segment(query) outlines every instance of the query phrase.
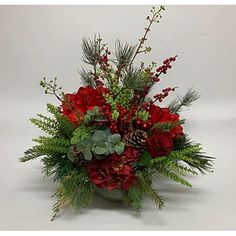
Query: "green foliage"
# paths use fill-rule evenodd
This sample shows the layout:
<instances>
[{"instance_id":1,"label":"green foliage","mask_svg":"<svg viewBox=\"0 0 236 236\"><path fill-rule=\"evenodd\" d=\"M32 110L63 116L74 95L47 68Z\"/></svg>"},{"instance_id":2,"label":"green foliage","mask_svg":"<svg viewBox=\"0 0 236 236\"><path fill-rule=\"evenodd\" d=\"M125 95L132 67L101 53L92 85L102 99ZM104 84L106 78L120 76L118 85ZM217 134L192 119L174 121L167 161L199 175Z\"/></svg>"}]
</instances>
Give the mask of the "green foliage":
<instances>
[{"instance_id":1,"label":"green foliage","mask_svg":"<svg viewBox=\"0 0 236 236\"><path fill-rule=\"evenodd\" d=\"M198 144L194 144L184 148L184 149L172 151L168 156L154 159L152 161L152 169L153 173L156 173L171 179L172 180L188 187L192 187L190 183L184 179L182 177L190 173L196 175L199 173L204 174L208 172L212 171L212 162L213 158L203 155L201 151L202 147Z\"/></svg>"},{"instance_id":2,"label":"green foliage","mask_svg":"<svg viewBox=\"0 0 236 236\"><path fill-rule=\"evenodd\" d=\"M115 49L116 63L118 68L124 68L128 66L134 54L136 46L130 46L130 45L126 43L123 45L118 39L116 42Z\"/></svg>"},{"instance_id":3,"label":"green foliage","mask_svg":"<svg viewBox=\"0 0 236 236\"><path fill-rule=\"evenodd\" d=\"M152 158L148 151L147 152L146 150L142 152L139 162L139 165L145 167L150 168L152 165L152 161L151 163Z\"/></svg>"},{"instance_id":4,"label":"green foliage","mask_svg":"<svg viewBox=\"0 0 236 236\"><path fill-rule=\"evenodd\" d=\"M152 187L151 175L149 173L145 172L137 171L136 174L137 178L137 182L136 185L132 186L126 193L125 191L123 202L126 205L130 205L132 206L134 210L139 211L142 205L142 201L144 196L150 197L152 201L160 208L161 208L165 205L163 200L156 190Z\"/></svg>"},{"instance_id":5,"label":"green foliage","mask_svg":"<svg viewBox=\"0 0 236 236\"><path fill-rule=\"evenodd\" d=\"M147 111L143 109L139 109L136 113L137 118L139 118L145 121L148 120L149 116L149 112L147 112Z\"/></svg>"},{"instance_id":6,"label":"green foliage","mask_svg":"<svg viewBox=\"0 0 236 236\"><path fill-rule=\"evenodd\" d=\"M50 94L55 96L58 100L62 101L64 96L64 93L63 92L59 92L60 91L62 90L62 87L58 87L56 83L57 82L57 78L54 78L54 80L50 80L48 83L46 80L46 78L42 78L44 79L40 81L40 86L44 88L45 90L45 94ZM59 93L58 95L58 91Z\"/></svg>"},{"instance_id":7,"label":"green foliage","mask_svg":"<svg viewBox=\"0 0 236 236\"><path fill-rule=\"evenodd\" d=\"M92 76L90 72L86 71L83 67L80 72L79 71L80 77L84 86L87 86L96 87L96 85Z\"/></svg>"},{"instance_id":8,"label":"green foliage","mask_svg":"<svg viewBox=\"0 0 236 236\"><path fill-rule=\"evenodd\" d=\"M107 155L115 153L121 154L124 150L124 144L121 140L121 138L120 134L111 134L109 129L105 129L107 130L95 130L93 134L86 137L82 140L80 140L77 144L78 150L84 154L84 158L87 160L91 160L92 158L92 152L99 159L103 158L103 155Z\"/></svg>"},{"instance_id":9,"label":"green foliage","mask_svg":"<svg viewBox=\"0 0 236 236\"><path fill-rule=\"evenodd\" d=\"M138 182L138 184L142 190L144 194L150 198L155 204L157 206L160 208L164 207L164 201L157 191L152 187L152 180L150 174L146 172L139 172L141 171L137 172Z\"/></svg>"},{"instance_id":10,"label":"green foliage","mask_svg":"<svg viewBox=\"0 0 236 236\"><path fill-rule=\"evenodd\" d=\"M56 135L58 132L58 123L55 119L48 117L45 116L40 114L37 114L38 118L31 118L30 120L33 124L47 133L51 135Z\"/></svg>"},{"instance_id":11,"label":"green foliage","mask_svg":"<svg viewBox=\"0 0 236 236\"><path fill-rule=\"evenodd\" d=\"M82 170L74 170L69 173L62 178L59 186L56 193L55 194L58 198L58 200L56 204L55 204L53 208L54 214L51 220L54 220L60 209L62 206L67 205L72 208L77 209L88 207L91 202L93 198L94 193L85 169L80 169Z\"/></svg>"},{"instance_id":12,"label":"green foliage","mask_svg":"<svg viewBox=\"0 0 236 236\"><path fill-rule=\"evenodd\" d=\"M87 127L84 125L80 125L79 127L74 130L72 137L70 141L71 144L74 145L72 144L76 144L81 140L82 140L88 136L92 130L92 128Z\"/></svg>"},{"instance_id":13,"label":"green foliage","mask_svg":"<svg viewBox=\"0 0 236 236\"><path fill-rule=\"evenodd\" d=\"M96 106L92 109L94 110L88 110L85 116L84 117L84 124L86 124L86 125L90 123L90 122L97 121L103 121L107 119L104 119L101 115L99 111L99 107Z\"/></svg>"},{"instance_id":14,"label":"green foliage","mask_svg":"<svg viewBox=\"0 0 236 236\"><path fill-rule=\"evenodd\" d=\"M47 108L50 113L53 114L54 117L57 121L59 125L58 132L60 136L64 137L71 138L72 134L73 134L74 130L75 129L73 125L69 120L67 117L61 115L61 114L58 108L51 104L47 104Z\"/></svg>"},{"instance_id":15,"label":"green foliage","mask_svg":"<svg viewBox=\"0 0 236 236\"><path fill-rule=\"evenodd\" d=\"M185 120L177 120L177 121L161 122L159 122L153 125L153 128L158 129L158 130L167 132L176 127L180 125L184 124Z\"/></svg>"},{"instance_id":16,"label":"green foliage","mask_svg":"<svg viewBox=\"0 0 236 236\"><path fill-rule=\"evenodd\" d=\"M127 72L124 72L123 79L123 89L130 89L136 91L143 91L145 87L147 87L151 86L152 82L152 81L149 74L145 71L141 70L141 71L135 68L131 67Z\"/></svg>"},{"instance_id":17,"label":"green foliage","mask_svg":"<svg viewBox=\"0 0 236 236\"><path fill-rule=\"evenodd\" d=\"M101 54L104 49L104 44L101 43L102 39L100 37L95 35L93 39L89 39L85 38L82 39L82 58L83 62L84 62L93 66L95 66L98 64Z\"/></svg>"},{"instance_id":18,"label":"green foliage","mask_svg":"<svg viewBox=\"0 0 236 236\"><path fill-rule=\"evenodd\" d=\"M178 98L171 102L168 107L171 111L173 113L177 113L181 111L183 107L190 107L194 101L198 100L199 99L199 95L198 94L195 90L191 89L189 89L184 96L178 96Z\"/></svg>"}]
</instances>

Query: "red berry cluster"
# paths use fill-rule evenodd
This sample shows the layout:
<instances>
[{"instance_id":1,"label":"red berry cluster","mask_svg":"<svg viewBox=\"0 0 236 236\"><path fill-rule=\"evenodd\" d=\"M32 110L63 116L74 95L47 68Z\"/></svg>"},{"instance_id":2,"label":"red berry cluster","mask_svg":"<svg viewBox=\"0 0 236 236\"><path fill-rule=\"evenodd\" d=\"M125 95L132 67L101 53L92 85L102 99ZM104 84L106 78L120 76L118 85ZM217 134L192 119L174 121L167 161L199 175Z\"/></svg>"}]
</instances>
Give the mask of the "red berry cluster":
<instances>
[{"instance_id":1,"label":"red berry cluster","mask_svg":"<svg viewBox=\"0 0 236 236\"><path fill-rule=\"evenodd\" d=\"M121 133L125 132L123 133L129 132L130 127L130 123L131 123L134 116L137 110L137 107L134 105L132 106L128 109L124 107L121 105L117 105L117 109L119 113L119 126Z\"/></svg>"},{"instance_id":2,"label":"red berry cluster","mask_svg":"<svg viewBox=\"0 0 236 236\"><path fill-rule=\"evenodd\" d=\"M97 87L104 86L104 83L100 80L98 75L95 74L93 78L94 81Z\"/></svg>"},{"instance_id":3,"label":"red berry cluster","mask_svg":"<svg viewBox=\"0 0 236 236\"><path fill-rule=\"evenodd\" d=\"M163 65L157 68L156 70L158 73L162 73L166 74L168 69L171 69L172 68L171 63L172 62L176 60L177 56L173 57L171 57L166 59L163 61Z\"/></svg>"},{"instance_id":4,"label":"red berry cluster","mask_svg":"<svg viewBox=\"0 0 236 236\"><path fill-rule=\"evenodd\" d=\"M112 112L111 107L110 105L106 103L106 105L105 103L102 107L101 106L99 110L100 114L106 117L107 117L109 125L110 130L111 128L112 133L118 133L118 129L117 120L114 120L112 116Z\"/></svg>"},{"instance_id":5,"label":"red berry cluster","mask_svg":"<svg viewBox=\"0 0 236 236\"><path fill-rule=\"evenodd\" d=\"M100 56L99 60L99 64L104 68L107 66L109 66L108 61L109 61L108 56L109 55L112 53L108 50L108 47L105 51L105 53L101 56Z\"/></svg>"},{"instance_id":6,"label":"red berry cluster","mask_svg":"<svg viewBox=\"0 0 236 236\"><path fill-rule=\"evenodd\" d=\"M170 91L175 91L175 88L171 88L169 87L164 89L163 88L162 93L159 93L155 95L154 96L155 101L154 102L158 100L160 102L162 102L164 98L166 98L169 94Z\"/></svg>"},{"instance_id":7,"label":"red berry cluster","mask_svg":"<svg viewBox=\"0 0 236 236\"><path fill-rule=\"evenodd\" d=\"M134 122L137 129L144 129L145 130L149 128L150 126L151 128L152 123L151 122L147 120L147 121L142 120L142 119L139 118L134 121L136 122Z\"/></svg>"}]
</instances>

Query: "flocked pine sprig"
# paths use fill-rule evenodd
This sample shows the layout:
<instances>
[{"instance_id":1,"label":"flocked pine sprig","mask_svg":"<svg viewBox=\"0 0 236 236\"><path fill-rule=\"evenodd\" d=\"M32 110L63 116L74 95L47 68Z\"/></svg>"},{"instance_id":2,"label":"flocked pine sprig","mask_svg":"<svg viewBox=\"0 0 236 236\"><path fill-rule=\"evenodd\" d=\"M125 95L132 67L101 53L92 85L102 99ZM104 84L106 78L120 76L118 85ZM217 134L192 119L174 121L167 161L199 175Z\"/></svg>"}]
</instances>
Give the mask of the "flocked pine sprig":
<instances>
[{"instance_id":1,"label":"flocked pine sprig","mask_svg":"<svg viewBox=\"0 0 236 236\"><path fill-rule=\"evenodd\" d=\"M194 102L199 99L200 96L199 95L196 91L191 88L186 92L187 93L183 96L178 96L178 98L174 100L170 103L168 107L173 113L177 113L181 111L183 107L187 107L187 108L193 104L193 102Z\"/></svg>"}]
</instances>

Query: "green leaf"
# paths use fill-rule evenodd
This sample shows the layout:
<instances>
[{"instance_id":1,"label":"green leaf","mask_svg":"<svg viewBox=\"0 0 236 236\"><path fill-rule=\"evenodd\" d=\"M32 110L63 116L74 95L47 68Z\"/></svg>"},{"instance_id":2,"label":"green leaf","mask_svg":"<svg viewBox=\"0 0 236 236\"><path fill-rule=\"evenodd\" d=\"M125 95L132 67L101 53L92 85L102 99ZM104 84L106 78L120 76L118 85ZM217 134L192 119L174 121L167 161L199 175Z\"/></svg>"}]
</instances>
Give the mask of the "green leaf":
<instances>
[{"instance_id":1,"label":"green leaf","mask_svg":"<svg viewBox=\"0 0 236 236\"><path fill-rule=\"evenodd\" d=\"M70 147L67 153L67 156L70 161L74 162L75 158L74 159L73 151L72 147Z\"/></svg>"},{"instance_id":2,"label":"green leaf","mask_svg":"<svg viewBox=\"0 0 236 236\"><path fill-rule=\"evenodd\" d=\"M117 133L118 134L113 134L108 137L108 140L109 142L114 144L120 142L121 138L121 135Z\"/></svg>"},{"instance_id":3,"label":"green leaf","mask_svg":"<svg viewBox=\"0 0 236 236\"><path fill-rule=\"evenodd\" d=\"M96 130L93 135L92 137L94 141L99 142L99 141L103 141L106 137L106 135L104 131L100 130Z\"/></svg>"},{"instance_id":4,"label":"green leaf","mask_svg":"<svg viewBox=\"0 0 236 236\"><path fill-rule=\"evenodd\" d=\"M139 165L150 168L152 165L152 161L151 163L152 158L150 154L146 151L143 151L143 152L140 159Z\"/></svg>"},{"instance_id":5,"label":"green leaf","mask_svg":"<svg viewBox=\"0 0 236 236\"><path fill-rule=\"evenodd\" d=\"M121 154L124 150L124 143L122 142L118 142L115 146L115 150L117 154Z\"/></svg>"},{"instance_id":6,"label":"green leaf","mask_svg":"<svg viewBox=\"0 0 236 236\"><path fill-rule=\"evenodd\" d=\"M78 149L81 151L85 150L87 147L86 143L82 141L80 142L78 142L77 145Z\"/></svg>"},{"instance_id":7,"label":"green leaf","mask_svg":"<svg viewBox=\"0 0 236 236\"><path fill-rule=\"evenodd\" d=\"M85 159L89 161L90 160L92 159L92 155L91 151L87 149L88 150L85 150L82 152L84 156Z\"/></svg>"},{"instance_id":8,"label":"green leaf","mask_svg":"<svg viewBox=\"0 0 236 236\"><path fill-rule=\"evenodd\" d=\"M107 142L105 142L105 144L107 147L109 153L107 155L110 153L111 154L115 153L115 149L113 145L111 143Z\"/></svg>"},{"instance_id":9,"label":"green leaf","mask_svg":"<svg viewBox=\"0 0 236 236\"><path fill-rule=\"evenodd\" d=\"M108 149L105 143L103 142L99 142L95 144L97 145L93 147L92 151L97 154L101 155L106 153Z\"/></svg>"}]
</instances>

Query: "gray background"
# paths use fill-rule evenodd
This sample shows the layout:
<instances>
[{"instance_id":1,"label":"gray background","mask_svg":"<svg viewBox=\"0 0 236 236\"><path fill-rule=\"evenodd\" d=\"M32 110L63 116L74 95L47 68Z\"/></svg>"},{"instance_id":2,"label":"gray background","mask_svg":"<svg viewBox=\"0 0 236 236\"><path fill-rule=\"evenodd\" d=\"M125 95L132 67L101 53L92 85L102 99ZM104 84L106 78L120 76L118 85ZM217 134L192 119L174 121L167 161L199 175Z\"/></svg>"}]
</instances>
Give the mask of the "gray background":
<instances>
[{"instance_id":1,"label":"gray background","mask_svg":"<svg viewBox=\"0 0 236 236\"><path fill-rule=\"evenodd\" d=\"M52 206L56 199L50 198L57 186L49 179L44 181L40 172L42 164L38 161L23 164L18 163L18 159L26 149L32 145L31 138L41 134L28 120L39 112L46 113L46 103L51 102L60 105L55 99L44 95L38 84L42 77L52 78L57 76L65 92L73 92L81 85L77 71L82 65L80 58L81 54L80 45L83 36L92 37L94 33L100 32L104 41L109 43L110 48L114 48L114 41L117 37L124 42L136 43L138 39L143 33L146 23L145 18L151 6L0 6L0 13L0 122L0 145L1 149L0 160L0 229L67 230L123 229L150 230L181 230L236 229L235 213L236 209L235 199L236 191L236 159L235 155L236 125L236 81L236 45L235 40L236 6L168 6L159 25L154 25L147 44L152 46L153 50L148 56L138 58L148 63L153 60L160 63L166 57L178 54L179 56L172 69L155 89L155 93L167 86L179 86L177 92L168 98L167 103L178 94L182 94L192 85L201 95L201 99L191 108L191 112L185 111L181 117L188 119L184 129L196 140L202 143L206 152L210 155L217 157L214 173L203 177L188 177L193 184L192 190L163 180L156 183L160 193L166 199L167 207L159 212L149 201L145 201L143 210L140 216L136 216L131 210L122 207L118 204L106 202L97 198L91 208L76 216L71 210L64 210L62 216L52 223L50 221Z\"/></svg>"}]
</instances>

